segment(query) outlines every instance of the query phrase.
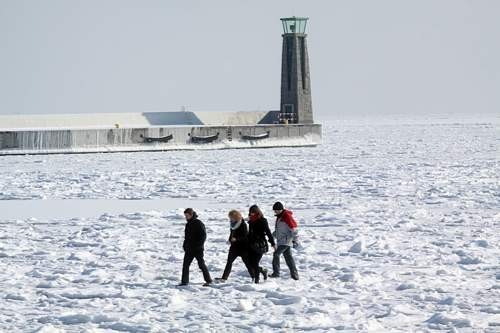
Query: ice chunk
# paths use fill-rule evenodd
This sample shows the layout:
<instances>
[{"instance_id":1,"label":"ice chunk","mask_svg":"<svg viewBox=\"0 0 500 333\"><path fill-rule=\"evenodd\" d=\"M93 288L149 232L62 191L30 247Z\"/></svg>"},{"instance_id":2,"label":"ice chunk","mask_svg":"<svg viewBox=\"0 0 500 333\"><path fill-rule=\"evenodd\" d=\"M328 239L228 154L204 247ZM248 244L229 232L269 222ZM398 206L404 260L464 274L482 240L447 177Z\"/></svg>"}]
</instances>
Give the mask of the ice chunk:
<instances>
[{"instance_id":1,"label":"ice chunk","mask_svg":"<svg viewBox=\"0 0 500 333\"><path fill-rule=\"evenodd\" d=\"M485 307L480 310L482 312L490 314L500 314L500 308L499 308L495 306L488 306L490 307Z\"/></svg>"},{"instance_id":2,"label":"ice chunk","mask_svg":"<svg viewBox=\"0 0 500 333\"><path fill-rule=\"evenodd\" d=\"M137 325L118 322L110 324L104 323L100 324L100 328L112 330L117 331L125 332L144 333L152 331L150 330L152 329L148 326L144 325Z\"/></svg>"},{"instance_id":3,"label":"ice chunk","mask_svg":"<svg viewBox=\"0 0 500 333\"><path fill-rule=\"evenodd\" d=\"M47 324L34 331L34 333L64 333L67 332L63 329L57 328L50 324Z\"/></svg>"},{"instance_id":4,"label":"ice chunk","mask_svg":"<svg viewBox=\"0 0 500 333\"><path fill-rule=\"evenodd\" d=\"M185 297L182 295L178 293L174 293L174 294L170 296L169 301L169 305L175 307L180 307L185 305L186 303Z\"/></svg>"},{"instance_id":5,"label":"ice chunk","mask_svg":"<svg viewBox=\"0 0 500 333\"><path fill-rule=\"evenodd\" d=\"M22 301L26 301L27 300L24 296L20 295L12 294L7 294L5 297L5 299L10 300Z\"/></svg>"},{"instance_id":6,"label":"ice chunk","mask_svg":"<svg viewBox=\"0 0 500 333\"><path fill-rule=\"evenodd\" d=\"M363 240L360 240L352 245L348 251L348 252L355 253L360 253L365 251L365 244Z\"/></svg>"},{"instance_id":7,"label":"ice chunk","mask_svg":"<svg viewBox=\"0 0 500 333\"><path fill-rule=\"evenodd\" d=\"M249 311L253 309L254 308L252 300L248 299L240 299L238 305L238 310L243 311Z\"/></svg>"},{"instance_id":8,"label":"ice chunk","mask_svg":"<svg viewBox=\"0 0 500 333\"><path fill-rule=\"evenodd\" d=\"M476 240L472 242L475 245L479 247L488 248L489 246L489 244L487 240L486 240L480 239L482 240Z\"/></svg>"},{"instance_id":9,"label":"ice chunk","mask_svg":"<svg viewBox=\"0 0 500 333\"><path fill-rule=\"evenodd\" d=\"M289 297L288 297L280 299L271 299L272 302L276 305L285 305L298 304L303 302L303 297L297 296L291 296Z\"/></svg>"},{"instance_id":10,"label":"ice chunk","mask_svg":"<svg viewBox=\"0 0 500 333\"><path fill-rule=\"evenodd\" d=\"M93 316L92 321L92 323L98 324L102 323L111 322L113 322L117 320L115 319L102 314L100 315Z\"/></svg>"},{"instance_id":11,"label":"ice chunk","mask_svg":"<svg viewBox=\"0 0 500 333\"><path fill-rule=\"evenodd\" d=\"M349 272L342 274L337 277L340 281L345 282L355 282L360 280L361 279L361 275L356 271L352 272Z\"/></svg>"},{"instance_id":12,"label":"ice chunk","mask_svg":"<svg viewBox=\"0 0 500 333\"><path fill-rule=\"evenodd\" d=\"M458 264L467 265L475 265L481 263L481 261L479 258L470 256L462 256L458 262Z\"/></svg>"},{"instance_id":13,"label":"ice chunk","mask_svg":"<svg viewBox=\"0 0 500 333\"><path fill-rule=\"evenodd\" d=\"M450 297L445 298L439 301L438 303L442 305L453 305L455 302L455 298L450 296Z\"/></svg>"},{"instance_id":14,"label":"ice chunk","mask_svg":"<svg viewBox=\"0 0 500 333\"><path fill-rule=\"evenodd\" d=\"M91 319L88 315L78 314L70 314L72 315L67 315L59 317L58 320L62 323L66 325L73 325L89 323Z\"/></svg>"},{"instance_id":15,"label":"ice chunk","mask_svg":"<svg viewBox=\"0 0 500 333\"><path fill-rule=\"evenodd\" d=\"M465 318L460 314L436 313L430 318L426 322L430 324L443 325L447 326L451 326L459 328L468 327L472 327L472 323L470 319Z\"/></svg>"},{"instance_id":16,"label":"ice chunk","mask_svg":"<svg viewBox=\"0 0 500 333\"><path fill-rule=\"evenodd\" d=\"M336 220L336 216L329 212L322 212L314 218L315 221L326 222L332 222Z\"/></svg>"},{"instance_id":17,"label":"ice chunk","mask_svg":"<svg viewBox=\"0 0 500 333\"><path fill-rule=\"evenodd\" d=\"M401 291L411 289L415 289L416 287L417 286L413 283L403 283L399 285L396 289L396 290Z\"/></svg>"}]
</instances>

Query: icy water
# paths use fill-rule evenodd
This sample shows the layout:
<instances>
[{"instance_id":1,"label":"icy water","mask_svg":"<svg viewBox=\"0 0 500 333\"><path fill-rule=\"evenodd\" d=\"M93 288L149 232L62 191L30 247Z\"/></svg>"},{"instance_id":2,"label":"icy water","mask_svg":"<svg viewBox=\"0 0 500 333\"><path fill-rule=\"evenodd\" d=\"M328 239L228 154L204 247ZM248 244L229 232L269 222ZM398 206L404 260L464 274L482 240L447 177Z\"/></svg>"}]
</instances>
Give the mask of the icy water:
<instances>
[{"instance_id":1,"label":"icy water","mask_svg":"<svg viewBox=\"0 0 500 333\"><path fill-rule=\"evenodd\" d=\"M79 332L272 332L332 332L429 332L440 331L477 332L500 332L500 126L491 122L470 123L363 125L344 123L324 126L324 144L315 148L71 155L17 156L0 158L0 331ZM191 266L191 286L177 289L182 262L183 208L193 206L207 226L206 260L213 277L221 276L227 254L227 210L232 207L246 211L254 202L262 206L272 224L271 206L276 199L284 202L299 220L302 248L294 250L301 281L292 281L282 261L282 278L252 285L241 261L236 261L229 282L204 289L196 263ZM271 253L266 254L262 263L270 269Z\"/></svg>"}]
</instances>

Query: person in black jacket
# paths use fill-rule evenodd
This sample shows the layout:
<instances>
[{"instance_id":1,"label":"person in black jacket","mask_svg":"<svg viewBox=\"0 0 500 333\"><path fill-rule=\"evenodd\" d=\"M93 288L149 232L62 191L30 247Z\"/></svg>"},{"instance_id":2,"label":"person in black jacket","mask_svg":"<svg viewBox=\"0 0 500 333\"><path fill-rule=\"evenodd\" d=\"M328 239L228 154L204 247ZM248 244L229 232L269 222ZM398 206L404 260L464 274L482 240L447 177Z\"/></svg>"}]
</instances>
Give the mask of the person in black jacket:
<instances>
[{"instance_id":1,"label":"person in black jacket","mask_svg":"<svg viewBox=\"0 0 500 333\"><path fill-rule=\"evenodd\" d=\"M250 256L250 263L255 283L259 283L259 277L261 273L266 281L267 277L267 270L259 266L260 261L264 253L268 252L268 241L275 250L275 244L274 239L269 228L268 222L260 209L257 205L252 205L249 210L249 234Z\"/></svg>"},{"instance_id":2,"label":"person in black jacket","mask_svg":"<svg viewBox=\"0 0 500 333\"><path fill-rule=\"evenodd\" d=\"M207 267L204 260L204 243L206 239L206 232L204 224L196 217L198 217L195 211L191 208L187 208L184 212L185 217L187 222L185 228L185 240L184 238L183 248L185 252L183 263L182 276L180 285L187 285L189 282L189 267L195 257L203 274L205 282L204 286L208 286L212 281Z\"/></svg>"},{"instance_id":3,"label":"person in black jacket","mask_svg":"<svg viewBox=\"0 0 500 333\"><path fill-rule=\"evenodd\" d=\"M230 220L230 233L228 241L231 245L230 246L226 265L221 279L215 279L221 281L225 282L228 278L232 268L232 264L237 257L241 257L253 280L253 271L249 262L249 255L248 232L247 226L240 212L236 210L231 210L228 215Z\"/></svg>"}]
</instances>

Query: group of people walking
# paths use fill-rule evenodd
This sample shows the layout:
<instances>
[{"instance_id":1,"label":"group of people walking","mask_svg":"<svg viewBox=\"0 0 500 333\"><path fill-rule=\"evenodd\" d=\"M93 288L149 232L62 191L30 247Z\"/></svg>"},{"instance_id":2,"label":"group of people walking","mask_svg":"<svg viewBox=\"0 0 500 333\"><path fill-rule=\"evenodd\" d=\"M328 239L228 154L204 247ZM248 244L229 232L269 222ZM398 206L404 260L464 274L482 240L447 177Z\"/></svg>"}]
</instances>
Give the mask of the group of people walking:
<instances>
[{"instance_id":1,"label":"group of people walking","mask_svg":"<svg viewBox=\"0 0 500 333\"><path fill-rule=\"evenodd\" d=\"M280 258L282 254L290 271L291 279L299 280L298 272L292 254L291 247L297 244L298 226L291 212L285 208L281 202L276 202L272 208L276 216L274 237L270 230L268 222L258 205L254 205L249 208L248 225L240 212L232 209L228 214L230 227L228 242L230 246L226 265L222 277L215 279L224 282L229 278L233 263L239 256L244 263L253 282L259 283L261 274L265 281L268 277L268 271L259 265L264 254L268 252L270 244L274 251L272 264L273 272L269 276L275 278L280 276ZM182 276L180 285L187 285L189 281L189 269L192 262L195 258L202 272L205 282L204 286L208 286L213 282L204 260L204 245L207 236L205 226L199 219L195 211L191 208L187 208L184 213L187 222L185 228L185 237L183 245L185 253L183 263Z\"/></svg>"}]
</instances>

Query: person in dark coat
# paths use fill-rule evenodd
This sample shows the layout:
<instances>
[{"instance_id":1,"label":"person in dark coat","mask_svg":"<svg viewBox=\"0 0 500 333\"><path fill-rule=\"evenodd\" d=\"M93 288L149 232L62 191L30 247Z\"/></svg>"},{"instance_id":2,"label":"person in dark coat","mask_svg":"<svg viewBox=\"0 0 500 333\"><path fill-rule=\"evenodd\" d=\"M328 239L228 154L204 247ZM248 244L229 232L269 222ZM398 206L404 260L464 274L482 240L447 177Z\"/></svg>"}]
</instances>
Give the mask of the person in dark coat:
<instances>
[{"instance_id":1,"label":"person in dark coat","mask_svg":"<svg viewBox=\"0 0 500 333\"><path fill-rule=\"evenodd\" d=\"M262 212L257 205L252 205L249 210L249 234L250 256L250 263L255 283L259 283L261 273L266 281L267 277L267 270L259 266L262 255L268 251L268 241L275 250L275 243L269 227L267 219L264 217Z\"/></svg>"},{"instance_id":2,"label":"person in dark coat","mask_svg":"<svg viewBox=\"0 0 500 333\"><path fill-rule=\"evenodd\" d=\"M215 279L223 282L227 280L231 271L233 262L238 257L240 256L252 278L253 278L253 271L249 263L249 254L248 231L247 226L240 212L236 210L231 210L228 215L230 220L230 233L228 241L230 245L227 262L221 279Z\"/></svg>"},{"instance_id":3,"label":"person in dark coat","mask_svg":"<svg viewBox=\"0 0 500 333\"><path fill-rule=\"evenodd\" d=\"M204 224L196 217L198 217L195 211L191 208L187 208L184 212L185 217L187 222L185 228L185 238L183 244L183 248L185 252L183 263L182 276L180 285L187 285L189 282L189 267L195 257L202 272L205 282L204 286L208 286L212 281L207 267L204 260L204 243L206 239L206 230Z\"/></svg>"}]
</instances>

